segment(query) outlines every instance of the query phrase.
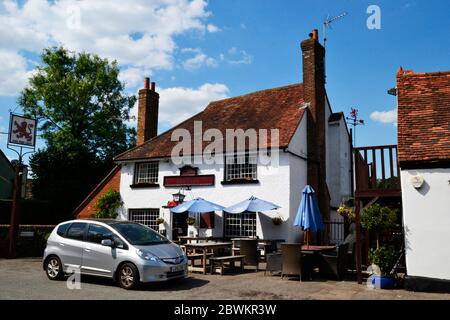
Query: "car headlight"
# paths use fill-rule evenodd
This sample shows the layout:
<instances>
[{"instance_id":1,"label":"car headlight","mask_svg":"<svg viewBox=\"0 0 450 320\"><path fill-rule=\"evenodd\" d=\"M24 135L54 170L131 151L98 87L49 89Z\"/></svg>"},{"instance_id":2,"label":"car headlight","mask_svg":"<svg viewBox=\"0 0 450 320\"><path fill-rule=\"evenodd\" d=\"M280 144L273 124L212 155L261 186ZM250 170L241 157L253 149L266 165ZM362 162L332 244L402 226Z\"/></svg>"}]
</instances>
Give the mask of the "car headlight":
<instances>
[{"instance_id":1,"label":"car headlight","mask_svg":"<svg viewBox=\"0 0 450 320\"><path fill-rule=\"evenodd\" d=\"M162 261L156 256L147 251L138 249L137 248L136 252L138 256L145 260L157 262L158 262Z\"/></svg>"}]
</instances>

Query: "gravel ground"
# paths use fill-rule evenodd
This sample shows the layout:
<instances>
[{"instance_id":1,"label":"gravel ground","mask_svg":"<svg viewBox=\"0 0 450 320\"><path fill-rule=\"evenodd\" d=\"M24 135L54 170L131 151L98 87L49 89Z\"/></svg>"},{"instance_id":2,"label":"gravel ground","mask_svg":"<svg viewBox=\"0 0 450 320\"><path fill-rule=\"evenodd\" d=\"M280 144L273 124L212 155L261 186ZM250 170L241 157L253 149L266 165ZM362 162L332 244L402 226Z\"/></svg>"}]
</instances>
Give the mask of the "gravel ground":
<instances>
[{"instance_id":1,"label":"gravel ground","mask_svg":"<svg viewBox=\"0 0 450 320\"><path fill-rule=\"evenodd\" d=\"M176 300L199 299L209 300L214 299L357 299L365 300L370 299L439 299L450 300L450 294L424 293L411 292L403 290L374 290L350 281L315 280L311 281L282 280L277 276L264 276L263 272L256 272L249 270L242 274L216 275L209 275L191 274L190 277L179 282L148 284L136 291L127 291L117 287L113 280L90 277L82 277L81 289L68 290L66 281L52 281L48 280L42 268L40 259L18 259L12 260L0 259L0 299L86 299L90 300L99 299L165 299Z\"/></svg>"}]
</instances>

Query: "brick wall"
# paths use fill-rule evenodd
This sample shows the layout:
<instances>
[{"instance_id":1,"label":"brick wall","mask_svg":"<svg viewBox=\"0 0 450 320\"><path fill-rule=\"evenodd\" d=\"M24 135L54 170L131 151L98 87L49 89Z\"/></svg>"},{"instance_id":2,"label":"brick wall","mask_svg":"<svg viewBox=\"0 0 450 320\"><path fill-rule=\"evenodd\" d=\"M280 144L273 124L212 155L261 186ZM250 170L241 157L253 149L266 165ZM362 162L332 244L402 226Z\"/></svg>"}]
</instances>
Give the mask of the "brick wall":
<instances>
[{"instance_id":1,"label":"brick wall","mask_svg":"<svg viewBox=\"0 0 450 320\"><path fill-rule=\"evenodd\" d=\"M98 200L102 196L111 189L115 191L120 191L120 184L121 166L117 165L105 178L88 196L80 205L75 211L76 217L80 219L83 218L89 218L93 216L95 209L95 205Z\"/></svg>"},{"instance_id":2,"label":"brick wall","mask_svg":"<svg viewBox=\"0 0 450 320\"><path fill-rule=\"evenodd\" d=\"M146 141L152 138L157 136L158 122L159 100L159 94L155 90L155 83L152 81L150 89L149 82L149 78L145 78L144 87L143 89L139 90L138 105L138 112L137 135L137 145L141 145Z\"/></svg>"},{"instance_id":3,"label":"brick wall","mask_svg":"<svg viewBox=\"0 0 450 320\"><path fill-rule=\"evenodd\" d=\"M308 163L308 172L307 176L308 184L312 186L316 192L320 209L323 215L327 216L329 212L329 198L326 183L326 159L325 102L326 97L325 88L325 75L324 64L325 50L323 46L319 43L317 30L313 30L309 39L302 41L301 46L302 51L303 79L304 101L309 104L307 116L307 141Z\"/></svg>"}]
</instances>

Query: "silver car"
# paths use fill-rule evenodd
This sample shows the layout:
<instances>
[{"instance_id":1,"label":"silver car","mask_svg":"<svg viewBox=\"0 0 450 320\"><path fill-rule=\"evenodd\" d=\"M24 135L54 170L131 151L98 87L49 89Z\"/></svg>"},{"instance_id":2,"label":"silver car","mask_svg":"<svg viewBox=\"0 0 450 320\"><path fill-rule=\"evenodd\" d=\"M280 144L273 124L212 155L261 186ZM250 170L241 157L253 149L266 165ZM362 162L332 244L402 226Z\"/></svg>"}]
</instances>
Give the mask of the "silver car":
<instances>
[{"instance_id":1,"label":"silver car","mask_svg":"<svg viewBox=\"0 0 450 320\"><path fill-rule=\"evenodd\" d=\"M141 224L127 221L109 220L73 220L58 224L49 236L43 259L43 267L49 279L53 280L62 279L65 274L78 271L82 274L109 277L116 280L121 287L127 289L134 289L142 282L154 282L187 277L187 258L181 248L153 230Z\"/></svg>"}]
</instances>

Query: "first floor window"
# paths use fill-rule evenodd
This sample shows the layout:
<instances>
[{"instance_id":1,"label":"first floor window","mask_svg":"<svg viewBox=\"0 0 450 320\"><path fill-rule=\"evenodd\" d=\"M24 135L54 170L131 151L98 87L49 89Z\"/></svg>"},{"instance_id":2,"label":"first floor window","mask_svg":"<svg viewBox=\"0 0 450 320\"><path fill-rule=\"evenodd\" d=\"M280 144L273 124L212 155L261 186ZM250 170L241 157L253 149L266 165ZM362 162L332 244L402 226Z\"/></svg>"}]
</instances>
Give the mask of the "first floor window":
<instances>
[{"instance_id":1,"label":"first floor window","mask_svg":"<svg viewBox=\"0 0 450 320\"><path fill-rule=\"evenodd\" d=\"M238 214L234 214L224 213L225 221L225 237L256 237L256 213L248 212Z\"/></svg>"},{"instance_id":2,"label":"first floor window","mask_svg":"<svg viewBox=\"0 0 450 320\"><path fill-rule=\"evenodd\" d=\"M129 220L135 222L140 223L147 226L156 231L159 231L159 226L156 221L160 216L160 214L159 209L129 209Z\"/></svg>"},{"instance_id":3,"label":"first floor window","mask_svg":"<svg viewBox=\"0 0 450 320\"><path fill-rule=\"evenodd\" d=\"M143 162L141 163L136 163L135 167L134 182L136 184L148 183L149 184L154 184L158 183L159 163L157 162Z\"/></svg>"},{"instance_id":4,"label":"first floor window","mask_svg":"<svg viewBox=\"0 0 450 320\"><path fill-rule=\"evenodd\" d=\"M242 180L257 180L257 155L245 153L246 154L239 154L229 155L225 156L225 181Z\"/></svg>"}]
</instances>

